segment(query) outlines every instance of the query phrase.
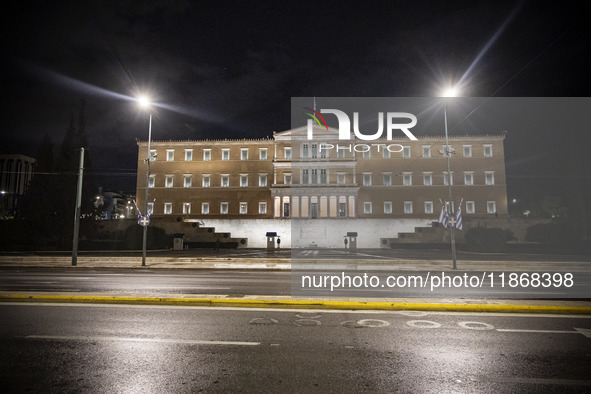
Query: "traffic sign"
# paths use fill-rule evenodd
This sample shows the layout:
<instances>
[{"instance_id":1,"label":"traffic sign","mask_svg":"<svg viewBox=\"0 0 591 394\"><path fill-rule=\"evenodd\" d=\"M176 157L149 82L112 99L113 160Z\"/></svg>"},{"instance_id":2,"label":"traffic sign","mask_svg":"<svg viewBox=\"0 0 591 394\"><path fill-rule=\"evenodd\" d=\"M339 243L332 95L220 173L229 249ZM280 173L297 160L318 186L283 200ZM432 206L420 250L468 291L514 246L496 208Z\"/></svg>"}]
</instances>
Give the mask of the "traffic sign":
<instances>
[{"instance_id":1,"label":"traffic sign","mask_svg":"<svg viewBox=\"0 0 591 394\"><path fill-rule=\"evenodd\" d=\"M144 227L148 226L150 224L150 220L149 216L139 216L138 219L138 224Z\"/></svg>"}]
</instances>

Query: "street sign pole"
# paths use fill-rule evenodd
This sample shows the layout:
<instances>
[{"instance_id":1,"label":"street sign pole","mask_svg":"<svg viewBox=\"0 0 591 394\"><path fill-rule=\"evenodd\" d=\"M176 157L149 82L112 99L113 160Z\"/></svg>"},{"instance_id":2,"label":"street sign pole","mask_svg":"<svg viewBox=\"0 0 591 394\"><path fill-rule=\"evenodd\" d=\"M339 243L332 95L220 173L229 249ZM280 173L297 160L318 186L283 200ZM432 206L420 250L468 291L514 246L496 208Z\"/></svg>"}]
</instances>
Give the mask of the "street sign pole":
<instances>
[{"instance_id":1,"label":"street sign pole","mask_svg":"<svg viewBox=\"0 0 591 394\"><path fill-rule=\"evenodd\" d=\"M152 115L150 112L149 119L149 130L147 150L147 157L146 162L147 166L146 175L145 203L145 207L144 214L149 218L148 205L148 201L149 193L148 195L150 173L150 169L151 151L150 153L151 145L151 135L152 119ZM146 266L147 242L147 237L148 225L145 225L143 230L142 257L142 266Z\"/></svg>"},{"instance_id":2,"label":"street sign pole","mask_svg":"<svg viewBox=\"0 0 591 394\"><path fill-rule=\"evenodd\" d=\"M80 159L78 179L76 201L73 241L72 266L76 266L77 264L78 245L81 204L82 186L83 181L84 159L84 149L82 146L80 154Z\"/></svg>"},{"instance_id":3,"label":"street sign pole","mask_svg":"<svg viewBox=\"0 0 591 394\"><path fill-rule=\"evenodd\" d=\"M447 104L446 102L444 109L445 137L446 141L446 147L447 165L448 187L448 191L449 203L448 210L450 218L452 218L454 214L454 210L452 194L452 177L450 161L452 152L449 144L448 133L447 110ZM452 255L452 269L457 269L456 247L455 232L455 219L450 226L451 249Z\"/></svg>"}]
</instances>

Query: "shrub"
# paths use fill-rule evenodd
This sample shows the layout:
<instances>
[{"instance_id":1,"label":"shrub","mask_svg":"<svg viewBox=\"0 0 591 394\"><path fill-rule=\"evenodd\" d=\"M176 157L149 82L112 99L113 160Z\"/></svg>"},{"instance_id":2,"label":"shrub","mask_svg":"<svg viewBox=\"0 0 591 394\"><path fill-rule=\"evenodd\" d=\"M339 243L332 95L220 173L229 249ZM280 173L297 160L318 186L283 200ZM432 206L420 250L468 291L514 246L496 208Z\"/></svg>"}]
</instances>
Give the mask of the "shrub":
<instances>
[{"instance_id":1,"label":"shrub","mask_svg":"<svg viewBox=\"0 0 591 394\"><path fill-rule=\"evenodd\" d=\"M168 237L163 229L153 226L149 226L147 234L147 249L169 249L172 245L172 240ZM137 250L142 249L143 239L143 229L141 226L133 225L125 231L125 245L127 249Z\"/></svg>"},{"instance_id":2,"label":"shrub","mask_svg":"<svg viewBox=\"0 0 591 394\"><path fill-rule=\"evenodd\" d=\"M539 224L533 225L527 228L526 236L526 240L532 242L536 242L555 245L570 245L575 243L580 240L579 238L567 223L549 223L545 224Z\"/></svg>"},{"instance_id":3,"label":"shrub","mask_svg":"<svg viewBox=\"0 0 591 394\"><path fill-rule=\"evenodd\" d=\"M467 247L473 250L485 252L499 252L505 250L507 241L516 239L511 231L498 228L493 228L475 227L467 231L465 238Z\"/></svg>"}]
</instances>

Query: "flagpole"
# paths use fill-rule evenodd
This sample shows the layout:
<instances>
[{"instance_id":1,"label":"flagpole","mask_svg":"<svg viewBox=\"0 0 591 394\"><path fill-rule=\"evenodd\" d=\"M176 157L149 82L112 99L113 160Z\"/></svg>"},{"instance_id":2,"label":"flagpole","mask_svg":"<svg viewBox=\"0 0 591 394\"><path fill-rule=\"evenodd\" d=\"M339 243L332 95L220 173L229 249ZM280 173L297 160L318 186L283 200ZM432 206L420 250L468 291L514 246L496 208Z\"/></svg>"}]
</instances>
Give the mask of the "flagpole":
<instances>
[{"instance_id":1,"label":"flagpole","mask_svg":"<svg viewBox=\"0 0 591 394\"><path fill-rule=\"evenodd\" d=\"M444 116L445 130L446 146L445 151L447 158L447 164L448 186L448 193L450 208L448 212L454 213L455 211L453 206L452 187L452 178L450 161L451 155L451 149L449 145L448 133L447 114L447 102L444 107ZM457 269L456 256L455 228L455 222L450 227L451 246L453 265L453 270Z\"/></svg>"}]
</instances>

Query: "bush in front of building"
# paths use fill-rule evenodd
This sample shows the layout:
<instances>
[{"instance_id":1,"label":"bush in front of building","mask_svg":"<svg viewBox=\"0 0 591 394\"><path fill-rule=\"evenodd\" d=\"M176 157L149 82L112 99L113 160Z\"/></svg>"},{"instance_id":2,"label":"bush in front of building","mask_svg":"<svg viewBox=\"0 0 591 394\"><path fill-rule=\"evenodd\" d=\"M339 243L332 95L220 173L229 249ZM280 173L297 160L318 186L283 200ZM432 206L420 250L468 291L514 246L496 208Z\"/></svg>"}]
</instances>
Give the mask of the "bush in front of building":
<instances>
[{"instance_id":1,"label":"bush in front of building","mask_svg":"<svg viewBox=\"0 0 591 394\"><path fill-rule=\"evenodd\" d=\"M516 239L511 231L498 228L475 227L468 230L465 236L466 248L470 250L482 252L500 252L506 250L507 242Z\"/></svg>"},{"instance_id":2,"label":"bush in front of building","mask_svg":"<svg viewBox=\"0 0 591 394\"><path fill-rule=\"evenodd\" d=\"M172 246L172 238L166 235L165 231L160 228L149 225L147 235L147 249L170 249ZM125 233L125 248L131 250L137 250L142 249L143 243L143 227L137 225L133 225L128 227Z\"/></svg>"},{"instance_id":3,"label":"bush in front of building","mask_svg":"<svg viewBox=\"0 0 591 394\"><path fill-rule=\"evenodd\" d=\"M578 243L582 240L580 238L568 223L545 223L543 224L539 224L533 225L527 228L526 237L526 241L535 242L556 246L570 246Z\"/></svg>"}]
</instances>

